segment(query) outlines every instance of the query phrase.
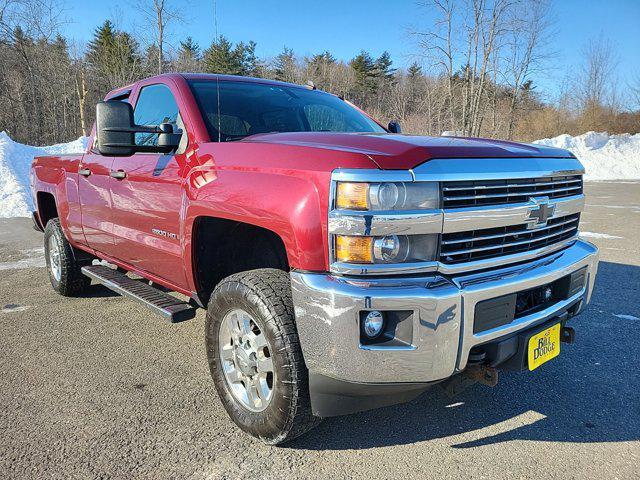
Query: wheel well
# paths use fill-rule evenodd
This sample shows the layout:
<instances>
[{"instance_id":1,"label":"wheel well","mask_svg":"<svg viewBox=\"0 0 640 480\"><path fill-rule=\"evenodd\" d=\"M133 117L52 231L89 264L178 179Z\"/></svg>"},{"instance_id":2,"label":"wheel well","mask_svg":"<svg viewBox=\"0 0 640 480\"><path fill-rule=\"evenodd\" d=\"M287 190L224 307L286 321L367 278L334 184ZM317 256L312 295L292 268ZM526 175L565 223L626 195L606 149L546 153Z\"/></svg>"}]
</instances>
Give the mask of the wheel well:
<instances>
[{"instance_id":1,"label":"wheel well","mask_svg":"<svg viewBox=\"0 0 640 480\"><path fill-rule=\"evenodd\" d=\"M42 224L42 228L46 227L48 221L59 216L58 215L55 199L52 193L44 192L37 192L36 198L37 200L37 205L38 215L40 220Z\"/></svg>"},{"instance_id":2,"label":"wheel well","mask_svg":"<svg viewBox=\"0 0 640 480\"><path fill-rule=\"evenodd\" d=\"M199 217L194 223L193 246L192 251L195 280L200 300L206 306L215 286L224 278L234 273L261 268L274 268L289 272L289 266L285 246L280 236L270 230L245 223L229 220L210 217Z\"/></svg>"}]
</instances>

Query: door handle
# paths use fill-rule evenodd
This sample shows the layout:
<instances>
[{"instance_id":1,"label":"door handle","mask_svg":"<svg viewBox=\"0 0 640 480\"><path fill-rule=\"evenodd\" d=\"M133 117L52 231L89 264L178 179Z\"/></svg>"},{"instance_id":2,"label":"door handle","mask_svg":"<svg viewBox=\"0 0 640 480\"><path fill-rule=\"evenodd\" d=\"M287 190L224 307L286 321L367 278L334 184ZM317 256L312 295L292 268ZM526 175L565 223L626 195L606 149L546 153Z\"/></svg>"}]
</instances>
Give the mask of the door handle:
<instances>
[{"instance_id":1,"label":"door handle","mask_svg":"<svg viewBox=\"0 0 640 480\"><path fill-rule=\"evenodd\" d=\"M83 176L87 177L91 175L91 169L81 168L79 169L78 170L78 174Z\"/></svg>"},{"instance_id":2,"label":"door handle","mask_svg":"<svg viewBox=\"0 0 640 480\"><path fill-rule=\"evenodd\" d=\"M110 176L116 179L120 180L125 178L126 176L126 172L122 170L112 171L114 170L110 171Z\"/></svg>"}]
</instances>

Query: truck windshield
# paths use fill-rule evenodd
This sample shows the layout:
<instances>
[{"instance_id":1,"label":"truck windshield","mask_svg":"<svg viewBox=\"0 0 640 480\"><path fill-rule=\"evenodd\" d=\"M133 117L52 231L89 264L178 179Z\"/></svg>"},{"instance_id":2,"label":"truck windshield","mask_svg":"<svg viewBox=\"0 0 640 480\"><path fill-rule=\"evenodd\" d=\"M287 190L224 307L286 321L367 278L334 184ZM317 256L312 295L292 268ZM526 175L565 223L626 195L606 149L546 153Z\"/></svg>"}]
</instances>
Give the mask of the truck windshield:
<instances>
[{"instance_id":1,"label":"truck windshield","mask_svg":"<svg viewBox=\"0 0 640 480\"><path fill-rule=\"evenodd\" d=\"M285 132L339 132L384 133L385 129L338 97L324 92L297 87L244 82L205 80L193 80L189 82L212 140L225 141L237 140L260 133Z\"/></svg>"}]
</instances>

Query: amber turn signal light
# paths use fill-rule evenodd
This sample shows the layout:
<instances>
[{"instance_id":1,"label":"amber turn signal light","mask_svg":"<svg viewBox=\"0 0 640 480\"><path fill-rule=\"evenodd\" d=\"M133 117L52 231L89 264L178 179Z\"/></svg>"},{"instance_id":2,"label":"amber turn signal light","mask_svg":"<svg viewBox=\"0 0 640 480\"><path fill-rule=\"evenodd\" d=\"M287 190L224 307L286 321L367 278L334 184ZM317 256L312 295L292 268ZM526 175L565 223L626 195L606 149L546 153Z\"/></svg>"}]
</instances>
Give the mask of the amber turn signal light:
<instances>
[{"instance_id":1,"label":"amber turn signal light","mask_svg":"<svg viewBox=\"0 0 640 480\"><path fill-rule=\"evenodd\" d=\"M365 183L343 182L339 182L337 185L336 200L336 206L341 209L360 210L367 210L369 206L368 202L369 184Z\"/></svg>"},{"instance_id":2,"label":"amber turn signal light","mask_svg":"<svg viewBox=\"0 0 640 480\"><path fill-rule=\"evenodd\" d=\"M365 236L349 236L339 235L335 237L335 248L336 260L340 262L357 263L373 263L372 248L373 238Z\"/></svg>"}]
</instances>

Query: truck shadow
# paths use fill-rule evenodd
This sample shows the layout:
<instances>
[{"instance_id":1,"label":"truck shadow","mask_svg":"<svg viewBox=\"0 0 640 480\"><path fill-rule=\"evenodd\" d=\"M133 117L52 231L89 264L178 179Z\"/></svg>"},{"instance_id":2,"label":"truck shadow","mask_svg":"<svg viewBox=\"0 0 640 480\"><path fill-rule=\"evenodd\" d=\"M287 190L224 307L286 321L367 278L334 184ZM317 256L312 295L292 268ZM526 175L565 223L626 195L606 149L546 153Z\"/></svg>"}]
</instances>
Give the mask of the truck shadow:
<instances>
[{"instance_id":1,"label":"truck shadow","mask_svg":"<svg viewBox=\"0 0 640 480\"><path fill-rule=\"evenodd\" d=\"M119 296L119 294L111 290L100 284L92 284L87 290L78 296L80 298L102 298L115 297Z\"/></svg>"},{"instance_id":2,"label":"truck shadow","mask_svg":"<svg viewBox=\"0 0 640 480\"><path fill-rule=\"evenodd\" d=\"M473 386L454 399L448 398L438 386L434 387L413 402L350 416L327 419L314 432L291 443L288 447L315 450L363 449L441 439L453 448L469 448L516 440L571 442L616 442L640 440L640 378L638 374L640 330L640 266L601 262L592 303L584 313L570 321L576 332L576 344L563 346L560 357L532 372L502 373L498 387Z\"/></svg>"}]
</instances>

